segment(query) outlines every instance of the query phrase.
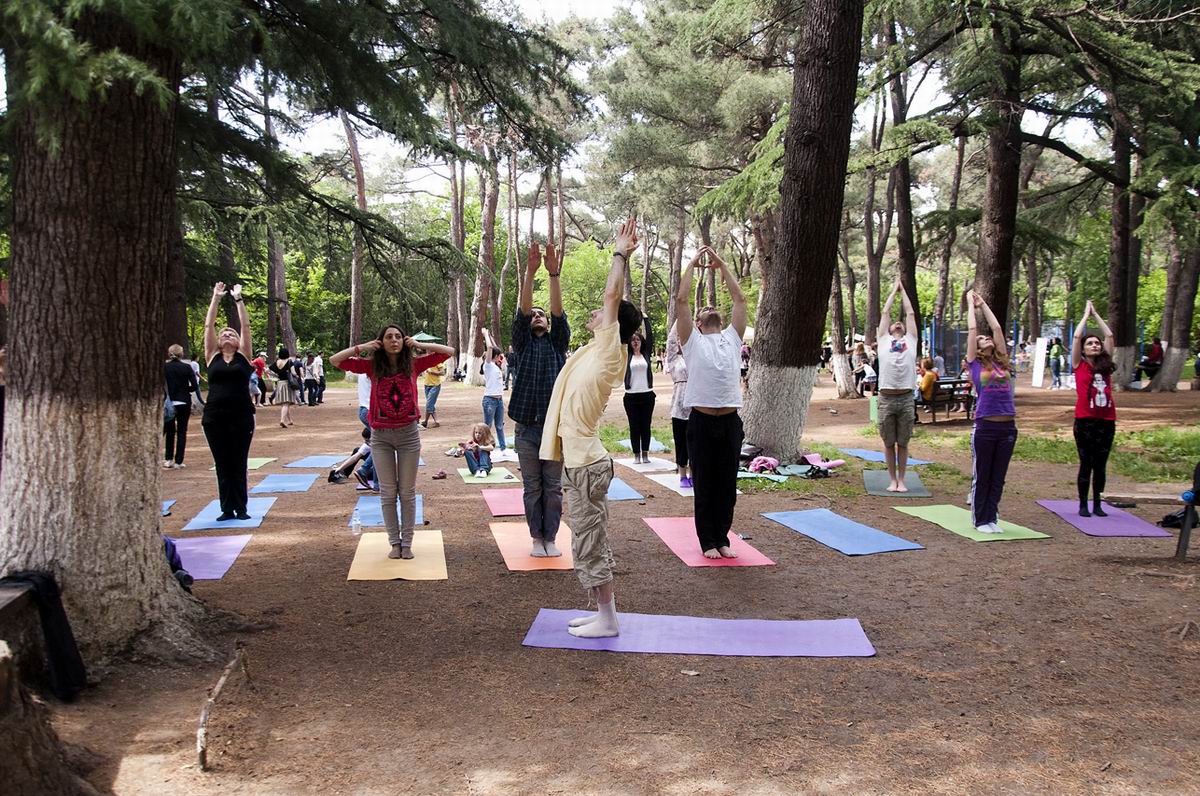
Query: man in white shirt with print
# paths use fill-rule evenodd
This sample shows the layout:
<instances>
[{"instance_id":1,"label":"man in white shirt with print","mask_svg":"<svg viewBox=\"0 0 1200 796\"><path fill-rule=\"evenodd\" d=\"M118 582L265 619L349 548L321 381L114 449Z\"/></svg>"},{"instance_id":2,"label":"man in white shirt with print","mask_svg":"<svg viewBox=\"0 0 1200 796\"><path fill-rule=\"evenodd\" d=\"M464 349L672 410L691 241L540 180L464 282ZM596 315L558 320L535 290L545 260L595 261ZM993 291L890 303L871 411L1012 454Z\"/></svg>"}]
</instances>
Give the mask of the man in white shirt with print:
<instances>
[{"instance_id":1,"label":"man in white shirt with print","mask_svg":"<svg viewBox=\"0 0 1200 796\"><path fill-rule=\"evenodd\" d=\"M907 492L905 478L909 444L915 420L914 389L916 385L917 322L910 298L898 278L882 310L880 324L877 330L878 350L878 407L879 429L884 445L884 453L890 480L887 492ZM891 322L891 309L897 294L901 296L905 318L904 322Z\"/></svg>"}]
</instances>

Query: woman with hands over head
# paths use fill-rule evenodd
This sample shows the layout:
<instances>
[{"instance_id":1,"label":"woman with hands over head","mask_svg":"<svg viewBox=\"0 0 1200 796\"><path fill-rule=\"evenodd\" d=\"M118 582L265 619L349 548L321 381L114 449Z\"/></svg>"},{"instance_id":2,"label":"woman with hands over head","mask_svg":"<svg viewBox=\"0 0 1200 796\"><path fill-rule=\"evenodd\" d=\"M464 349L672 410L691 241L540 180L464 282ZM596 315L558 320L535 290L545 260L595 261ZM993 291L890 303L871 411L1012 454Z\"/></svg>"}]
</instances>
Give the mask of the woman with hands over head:
<instances>
[{"instance_id":1,"label":"woman with hands over head","mask_svg":"<svg viewBox=\"0 0 1200 796\"><path fill-rule=\"evenodd\" d=\"M967 346L967 362L977 399L975 423L971 438L973 469L969 499L973 512L975 530L980 533L1000 534L1004 532L998 525L998 509L1008 468L1017 438L1014 397L1015 379L1007 353L1003 328L990 308L975 291L969 291L966 296L969 303ZM990 334L977 333L976 312L982 312L989 325Z\"/></svg>"},{"instance_id":2,"label":"woman with hands over head","mask_svg":"<svg viewBox=\"0 0 1200 796\"><path fill-rule=\"evenodd\" d=\"M1080 516L1107 516L1102 507L1101 496L1105 487L1107 462L1115 435L1116 410L1112 392L1112 375L1115 368L1112 356L1115 346L1115 338L1110 328L1089 299L1082 319L1075 330L1071 353L1077 396L1074 413L1074 436L1080 463L1077 478L1077 486ZM1104 337L1086 333L1088 317L1093 315ZM1090 485L1092 492L1092 507L1089 512L1087 501Z\"/></svg>"},{"instance_id":3,"label":"woman with hands over head","mask_svg":"<svg viewBox=\"0 0 1200 796\"><path fill-rule=\"evenodd\" d=\"M251 378L255 371L252 363L251 328L240 285L236 284L227 291L224 282L216 282L205 320L204 347L208 373L209 393L202 416L202 426L214 460L221 511L218 521L251 519L248 514L247 461L255 426L254 409L249 390ZM220 301L228 292L237 308L241 332L227 326L218 330L216 320Z\"/></svg>"},{"instance_id":4,"label":"woman with hands over head","mask_svg":"<svg viewBox=\"0 0 1200 796\"><path fill-rule=\"evenodd\" d=\"M335 353L330 360L332 365L349 372L367 375L372 381L367 423L371 430L370 446L379 486L382 511L391 547L389 558L413 559L412 544L416 512L415 484L420 455L420 437L417 425L420 415L417 393L417 377L424 371L447 360L455 351L447 346L427 343L421 347L397 325L387 325L375 339ZM400 515L397 514L397 494L400 500Z\"/></svg>"}]
</instances>

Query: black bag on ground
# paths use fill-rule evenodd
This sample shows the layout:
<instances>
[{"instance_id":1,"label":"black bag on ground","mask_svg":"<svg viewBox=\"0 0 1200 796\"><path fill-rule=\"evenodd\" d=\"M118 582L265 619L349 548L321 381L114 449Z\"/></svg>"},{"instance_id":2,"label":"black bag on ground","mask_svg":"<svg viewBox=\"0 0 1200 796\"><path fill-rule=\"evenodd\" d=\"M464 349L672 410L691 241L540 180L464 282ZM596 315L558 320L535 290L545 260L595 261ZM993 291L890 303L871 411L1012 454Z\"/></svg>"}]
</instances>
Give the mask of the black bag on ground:
<instances>
[{"instance_id":1,"label":"black bag on ground","mask_svg":"<svg viewBox=\"0 0 1200 796\"><path fill-rule=\"evenodd\" d=\"M59 589L53 576L49 573L33 571L15 572L0 581L10 583L32 586L39 613L46 647L50 686L53 693L62 701L71 701L87 685L86 670L62 604Z\"/></svg>"},{"instance_id":2,"label":"black bag on ground","mask_svg":"<svg viewBox=\"0 0 1200 796\"><path fill-rule=\"evenodd\" d=\"M1185 514L1185 509L1181 509L1166 515L1158 522L1159 526L1165 528L1181 528Z\"/></svg>"}]
</instances>

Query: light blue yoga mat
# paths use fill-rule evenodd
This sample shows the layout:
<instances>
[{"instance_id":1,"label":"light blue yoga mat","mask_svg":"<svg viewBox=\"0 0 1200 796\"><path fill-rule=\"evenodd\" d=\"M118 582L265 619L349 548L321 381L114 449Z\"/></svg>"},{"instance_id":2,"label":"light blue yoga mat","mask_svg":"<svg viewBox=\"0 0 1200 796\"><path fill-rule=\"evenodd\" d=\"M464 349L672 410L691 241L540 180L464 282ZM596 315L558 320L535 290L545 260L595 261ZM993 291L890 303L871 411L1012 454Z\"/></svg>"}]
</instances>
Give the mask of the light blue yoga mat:
<instances>
[{"instance_id":1,"label":"light blue yoga mat","mask_svg":"<svg viewBox=\"0 0 1200 796\"><path fill-rule=\"evenodd\" d=\"M305 492L310 488L318 476L314 474L269 474L261 482L250 489L250 494L293 492Z\"/></svg>"},{"instance_id":2,"label":"light blue yoga mat","mask_svg":"<svg viewBox=\"0 0 1200 796\"><path fill-rule=\"evenodd\" d=\"M649 452L663 452L669 450L666 446L655 438L652 436L650 443ZM618 441L618 444L624 448L624 449L632 451L632 445L630 439L626 438Z\"/></svg>"},{"instance_id":3,"label":"light blue yoga mat","mask_svg":"<svg viewBox=\"0 0 1200 796\"><path fill-rule=\"evenodd\" d=\"M161 516L167 516L171 513L170 509L177 501L173 499L171 500L166 500L162 501L161 512Z\"/></svg>"},{"instance_id":4,"label":"light blue yoga mat","mask_svg":"<svg viewBox=\"0 0 1200 796\"><path fill-rule=\"evenodd\" d=\"M614 477L611 482L607 495L608 500L612 501L635 500L642 500L643 496L621 479Z\"/></svg>"},{"instance_id":5,"label":"light blue yoga mat","mask_svg":"<svg viewBox=\"0 0 1200 796\"><path fill-rule=\"evenodd\" d=\"M848 519L828 509L801 510L763 513L765 517L847 555L865 555L885 552L924 549L923 546Z\"/></svg>"},{"instance_id":6,"label":"light blue yoga mat","mask_svg":"<svg viewBox=\"0 0 1200 796\"><path fill-rule=\"evenodd\" d=\"M218 500L213 500L183 528L184 531L214 529L233 529L256 528L260 526L265 516L276 500L275 497L248 498L247 507L247 512L252 519L246 520L230 520L219 523L216 518L220 515L220 506Z\"/></svg>"},{"instance_id":7,"label":"light blue yoga mat","mask_svg":"<svg viewBox=\"0 0 1200 796\"><path fill-rule=\"evenodd\" d=\"M359 497L356 507L359 512L363 527L384 527L381 499L379 495L364 495ZM423 506L423 495L418 494L415 499L416 508L415 525L424 525ZM353 513L347 521L347 528L352 524Z\"/></svg>"},{"instance_id":8,"label":"light blue yoga mat","mask_svg":"<svg viewBox=\"0 0 1200 796\"><path fill-rule=\"evenodd\" d=\"M347 456L329 455L310 455L299 460L288 463L283 466L286 468L300 468L319 469L332 468L347 458Z\"/></svg>"},{"instance_id":9,"label":"light blue yoga mat","mask_svg":"<svg viewBox=\"0 0 1200 796\"><path fill-rule=\"evenodd\" d=\"M840 448L842 452L860 459L873 462L885 462L886 460L882 452L873 450L850 448ZM917 459L910 457L907 463L908 466L922 465L933 463L930 461Z\"/></svg>"}]
</instances>

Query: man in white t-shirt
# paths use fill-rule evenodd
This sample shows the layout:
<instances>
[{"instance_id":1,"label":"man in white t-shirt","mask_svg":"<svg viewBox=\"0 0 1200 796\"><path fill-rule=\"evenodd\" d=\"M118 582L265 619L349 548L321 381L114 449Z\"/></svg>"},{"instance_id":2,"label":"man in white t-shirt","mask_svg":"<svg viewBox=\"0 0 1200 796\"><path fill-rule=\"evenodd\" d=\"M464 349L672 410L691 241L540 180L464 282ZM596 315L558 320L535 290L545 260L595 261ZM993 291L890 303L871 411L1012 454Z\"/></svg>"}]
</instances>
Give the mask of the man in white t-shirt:
<instances>
[{"instance_id":1,"label":"man in white t-shirt","mask_svg":"<svg viewBox=\"0 0 1200 796\"><path fill-rule=\"evenodd\" d=\"M485 381L482 403L483 421L485 425L494 426L497 441L502 455L507 449L504 428L504 402L503 371L505 362L502 350L492 338L489 330L484 329L483 334L487 348L487 357L482 367Z\"/></svg>"},{"instance_id":2,"label":"man in white t-shirt","mask_svg":"<svg viewBox=\"0 0 1200 796\"><path fill-rule=\"evenodd\" d=\"M737 410L742 406L741 370L743 337L747 323L746 300L736 279L713 249L706 246L701 248L682 275L676 296L676 330L682 349L688 376L684 401L691 408L686 435L694 494L694 521L702 552L708 558L736 558L727 538L732 525L737 492L736 483L744 432ZM697 266L719 268L732 298L731 324L723 329L720 311L705 307L697 315L693 326L690 302L693 269Z\"/></svg>"},{"instance_id":3,"label":"man in white t-shirt","mask_svg":"<svg viewBox=\"0 0 1200 796\"><path fill-rule=\"evenodd\" d=\"M914 390L916 384L917 322L910 298L898 278L882 310L880 324L877 330L878 357L877 366L877 384L879 429L884 445L884 453L890 480L887 492L908 492L904 482L908 457L908 447L915 419ZM897 294L901 295L905 319L903 323L891 321L891 309Z\"/></svg>"}]
</instances>

